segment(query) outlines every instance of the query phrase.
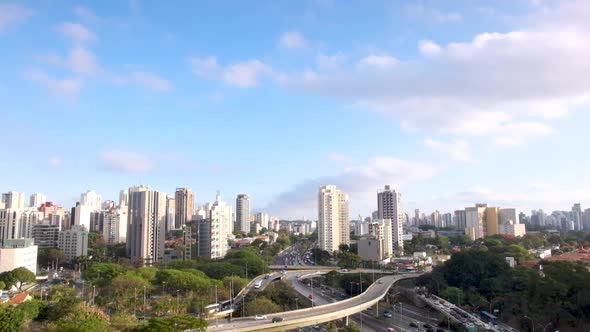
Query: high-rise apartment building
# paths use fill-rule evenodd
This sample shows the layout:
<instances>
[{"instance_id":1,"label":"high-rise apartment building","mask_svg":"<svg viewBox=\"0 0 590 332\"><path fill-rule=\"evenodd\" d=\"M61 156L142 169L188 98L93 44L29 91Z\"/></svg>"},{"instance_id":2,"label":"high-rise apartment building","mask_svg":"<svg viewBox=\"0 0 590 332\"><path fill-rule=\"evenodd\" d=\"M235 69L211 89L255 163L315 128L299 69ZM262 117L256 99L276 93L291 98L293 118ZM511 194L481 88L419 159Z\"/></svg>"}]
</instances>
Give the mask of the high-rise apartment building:
<instances>
[{"instance_id":1,"label":"high-rise apartment building","mask_svg":"<svg viewBox=\"0 0 590 332\"><path fill-rule=\"evenodd\" d=\"M80 204L89 207L90 211L93 212L97 212L101 211L102 205L102 196L93 191L88 191L80 195Z\"/></svg>"},{"instance_id":2,"label":"high-rise apartment building","mask_svg":"<svg viewBox=\"0 0 590 332\"><path fill-rule=\"evenodd\" d=\"M128 191L126 190L121 190L119 194L119 206L127 206L128 204Z\"/></svg>"},{"instance_id":3,"label":"high-rise apartment building","mask_svg":"<svg viewBox=\"0 0 590 332\"><path fill-rule=\"evenodd\" d=\"M377 219L369 224L369 233L376 239L382 240L381 244L382 252L382 258L388 258L393 256L394 251L392 230L391 223L391 219Z\"/></svg>"},{"instance_id":4,"label":"high-rise apartment building","mask_svg":"<svg viewBox=\"0 0 590 332\"><path fill-rule=\"evenodd\" d=\"M54 248L58 246L58 240L61 226L47 223L42 223L33 225L32 230L32 237L36 246L40 249L45 249Z\"/></svg>"},{"instance_id":5,"label":"high-rise apartment building","mask_svg":"<svg viewBox=\"0 0 590 332\"><path fill-rule=\"evenodd\" d=\"M232 215L233 213L231 205L221 200L220 194L217 193L215 202L206 206L209 213L211 240L210 244L211 248L211 259L219 259L224 258L229 249L228 240L229 236L233 234L233 226Z\"/></svg>"},{"instance_id":6,"label":"high-rise apartment building","mask_svg":"<svg viewBox=\"0 0 590 332\"><path fill-rule=\"evenodd\" d=\"M138 186L129 188L127 238L126 247L128 256L136 263L140 265L151 265L158 262L162 259L164 250L166 211L166 193L155 191L150 191L147 186Z\"/></svg>"},{"instance_id":7,"label":"high-rise apartment building","mask_svg":"<svg viewBox=\"0 0 590 332\"><path fill-rule=\"evenodd\" d=\"M43 213L33 208L29 208L27 209L0 209L0 246L5 242L3 241L10 239L31 238L33 226L43 220Z\"/></svg>"},{"instance_id":8,"label":"high-rise apartment building","mask_svg":"<svg viewBox=\"0 0 590 332\"><path fill-rule=\"evenodd\" d=\"M30 197L29 207L37 208L39 207L47 201L47 199L45 195L38 193L34 193L36 194L32 194Z\"/></svg>"},{"instance_id":9,"label":"high-rise apartment building","mask_svg":"<svg viewBox=\"0 0 590 332\"><path fill-rule=\"evenodd\" d=\"M112 208L106 211L102 211L101 213L103 221L103 227L102 232L104 241L109 244L124 243L126 242L127 234L127 222L128 218L127 213L127 206L122 206L118 208Z\"/></svg>"},{"instance_id":10,"label":"high-rise apartment building","mask_svg":"<svg viewBox=\"0 0 590 332\"><path fill-rule=\"evenodd\" d=\"M25 197L23 193L19 193L14 191L10 191L10 192L2 194L2 201L4 204L4 208L9 209L24 209L25 207Z\"/></svg>"},{"instance_id":11,"label":"high-rise apartment building","mask_svg":"<svg viewBox=\"0 0 590 332\"><path fill-rule=\"evenodd\" d=\"M73 210L74 218L74 225L78 225L83 226L88 230L92 229L92 223L91 221L93 213L100 211L100 209L96 210L96 206L92 205L88 205L78 202Z\"/></svg>"},{"instance_id":12,"label":"high-rise apartment building","mask_svg":"<svg viewBox=\"0 0 590 332\"><path fill-rule=\"evenodd\" d=\"M500 209L497 207L487 207L485 212L484 229L484 236L489 236L496 235L500 234Z\"/></svg>"},{"instance_id":13,"label":"high-rise apartment building","mask_svg":"<svg viewBox=\"0 0 590 332\"><path fill-rule=\"evenodd\" d=\"M63 231L59 233L58 244L58 248L64 252L65 259L69 261L75 258L88 255L88 230L83 226L78 225L74 225L70 230Z\"/></svg>"},{"instance_id":14,"label":"high-rise apartment building","mask_svg":"<svg viewBox=\"0 0 590 332\"><path fill-rule=\"evenodd\" d=\"M185 251L184 254L183 259L187 260L198 257L211 258L211 244L212 238L211 227L211 223L210 219L197 217L192 220L185 225L184 234Z\"/></svg>"},{"instance_id":15,"label":"high-rise apartment building","mask_svg":"<svg viewBox=\"0 0 590 332\"><path fill-rule=\"evenodd\" d=\"M236 200L236 230L238 230L247 233L250 231L250 201L248 195L244 194L238 194ZM268 225L263 225L263 227L268 227Z\"/></svg>"},{"instance_id":16,"label":"high-rise apartment building","mask_svg":"<svg viewBox=\"0 0 590 332\"><path fill-rule=\"evenodd\" d=\"M175 230L176 228L176 222L175 224L176 216L176 203L175 198L171 197L167 197L166 204L166 223L165 232L167 233L171 230Z\"/></svg>"},{"instance_id":17,"label":"high-rise apartment building","mask_svg":"<svg viewBox=\"0 0 590 332\"><path fill-rule=\"evenodd\" d=\"M340 190L334 185L327 185L319 188L318 201L318 241L320 248L331 253L339 250L340 244L350 244L350 228L349 217L348 196Z\"/></svg>"},{"instance_id":18,"label":"high-rise apartment building","mask_svg":"<svg viewBox=\"0 0 590 332\"><path fill-rule=\"evenodd\" d=\"M378 219L391 219L393 244L401 254L403 251L403 224L405 218L401 202L401 193L398 191L392 190L390 186L386 185L383 191L380 191L377 196L378 214Z\"/></svg>"},{"instance_id":19,"label":"high-rise apartment building","mask_svg":"<svg viewBox=\"0 0 590 332\"><path fill-rule=\"evenodd\" d=\"M485 213L487 206L482 204L479 204L474 207L469 207L465 209L466 223L465 234L473 240L483 238L485 234L484 225Z\"/></svg>"},{"instance_id":20,"label":"high-rise apartment building","mask_svg":"<svg viewBox=\"0 0 590 332\"><path fill-rule=\"evenodd\" d=\"M571 213L572 217L572 222L573 220L575 230L579 230L577 231L583 230L583 223L582 216L583 218L583 213L580 202L573 205Z\"/></svg>"},{"instance_id":21,"label":"high-rise apartment building","mask_svg":"<svg viewBox=\"0 0 590 332\"><path fill-rule=\"evenodd\" d=\"M182 229L183 224L184 225L189 221L190 221L195 211L195 202L194 193L190 189L186 188L177 188L175 192L175 198L174 196L175 206L175 229Z\"/></svg>"}]
</instances>

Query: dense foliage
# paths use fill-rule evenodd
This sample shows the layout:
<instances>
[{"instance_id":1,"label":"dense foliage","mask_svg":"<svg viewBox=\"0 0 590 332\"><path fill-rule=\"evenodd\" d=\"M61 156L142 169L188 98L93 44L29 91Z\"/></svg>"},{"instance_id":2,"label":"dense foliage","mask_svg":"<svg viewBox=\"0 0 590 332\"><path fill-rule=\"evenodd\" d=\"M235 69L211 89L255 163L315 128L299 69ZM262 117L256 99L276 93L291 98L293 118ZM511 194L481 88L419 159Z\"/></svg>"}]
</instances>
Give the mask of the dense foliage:
<instances>
[{"instance_id":1,"label":"dense foliage","mask_svg":"<svg viewBox=\"0 0 590 332\"><path fill-rule=\"evenodd\" d=\"M533 268L519 267L512 269L505 263L505 257L516 257L520 262L531 258L527 250L516 243L515 239L495 237L485 239L479 247L454 254L448 262L435 268L433 272L420 278L417 283L427 287L453 303L468 306L476 310L499 311L502 318L519 328L530 327L531 320L522 318L526 315L542 326L551 324L563 331L590 328L590 273L584 265L568 262L543 262ZM533 247L537 246L538 237L529 237L523 241Z\"/></svg>"}]
</instances>

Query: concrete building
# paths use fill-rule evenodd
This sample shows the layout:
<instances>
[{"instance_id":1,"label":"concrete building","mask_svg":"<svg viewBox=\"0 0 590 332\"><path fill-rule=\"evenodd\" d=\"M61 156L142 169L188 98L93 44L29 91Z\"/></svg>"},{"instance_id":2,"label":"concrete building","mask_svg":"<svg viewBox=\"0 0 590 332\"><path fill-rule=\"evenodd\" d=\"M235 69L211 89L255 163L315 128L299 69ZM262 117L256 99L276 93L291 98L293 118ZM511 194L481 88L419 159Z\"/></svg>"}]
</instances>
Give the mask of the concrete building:
<instances>
[{"instance_id":1,"label":"concrete building","mask_svg":"<svg viewBox=\"0 0 590 332\"><path fill-rule=\"evenodd\" d=\"M466 214L465 210L458 210L454 211L454 219L455 227L462 230L466 228Z\"/></svg>"},{"instance_id":2,"label":"concrete building","mask_svg":"<svg viewBox=\"0 0 590 332\"><path fill-rule=\"evenodd\" d=\"M43 224L36 224L32 226L32 237L34 240L34 244L40 249L45 249L54 248L58 247L58 239L60 231L60 226L52 224L45 223Z\"/></svg>"},{"instance_id":3,"label":"concrete building","mask_svg":"<svg viewBox=\"0 0 590 332\"><path fill-rule=\"evenodd\" d=\"M166 204L166 223L165 232L167 233L171 230L175 230L176 228L176 203L175 198L169 197L167 197ZM192 214L191 217L192 219Z\"/></svg>"},{"instance_id":4,"label":"concrete building","mask_svg":"<svg viewBox=\"0 0 590 332\"><path fill-rule=\"evenodd\" d=\"M2 194L2 202L4 203L4 207L2 208L9 209L24 209L25 207L25 197L23 193L19 193L14 191L10 191L10 192Z\"/></svg>"},{"instance_id":5,"label":"concrete building","mask_svg":"<svg viewBox=\"0 0 590 332\"><path fill-rule=\"evenodd\" d=\"M219 259L224 258L229 248L228 240L233 232L233 226L232 215L233 213L231 205L221 200L220 194L217 192L216 201L212 204L208 205L210 225L211 229L211 259Z\"/></svg>"},{"instance_id":6,"label":"concrete building","mask_svg":"<svg viewBox=\"0 0 590 332\"><path fill-rule=\"evenodd\" d=\"M247 234L250 230L250 203L249 196L245 194L238 194L236 200L236 226L235 224L236 231L241 231ZM268 222L260 225L268 228Z\"/></svg>"},{"instance_id":7,"label":"concrete building","mask_svg":"<svg viewBox=\"0 0 590 332\"><path fill-rule=\"evenodd\" d=\"M74 218L74 225L83 226L88 230L92 229L92 225L91 218L93 212L99 212L100 208L97 210L95 205L86 205L78 202L73 210ZM86 201L90 202L89 200Z\"/></svg>"},{"instance_id":8,"label":"concrete building","mask_svg":"<svg viewBox=\"0 0 590 332\"><path fill-rule=\"evenodd\" d=\"M571 213L572 219L574 226L575 230L576 230L580 231L584 229L583 224L583 212L580 203L577 203L573 205Z\"/></svg>"},{"instance_id":9,"label":"concrete building","mask_svg":"<svg viewBox=\"0 0 590 332\"><path fill-rule=\"evenodd\" d=\"M166 200L167 196L164 192L150 191L147 186L137 186L129 188L128 216L126 249L128 255L132 261L139 265L151 265L157 263L162 259L164 251L166 213Z\"/></svg>"},{"instance_id":10,"label":"concrete building","mask_svg":"<svg viewBox=\"0 0 590 332\"><path fill-rule=\"evenodd\" d=\"M358 252L359 256L365 261L381 261L385 258L387 258L383 256L384 249L383 248L383 240L379 239L367 238L357 240Z\"/></svg>"},{"instance_id":11,"label":"concrete building","mask_svg":"<svg viewBox=\"0 0 590 332\"><path fill-rule=\"evenodd\" d=\"M111 200L107 200L103 202L102 201L101 207L101 211L107 211L113 208L117 207L117 205L115 201Z\"/></svg>"},{"instance_id":12,"label":"concrete building","mask_svg":"<svg viewBox=\"0 0 590 332\"><path fill-rule=\"evenodd\" d=\"M31 208L26 209L0 209L0 246L8 239L31 238L32 230L33 225L41 221L43 214Z\"/></svg>"},{"instance_id":13,"label":"concrete building","mask_svg":"<svg viewBox=\"0 0 590 332\"><path fill-rule=\"evenodd\" d=\"M121 190L119 194L119 206L128 206L128 191L126 190Z\"/></svg>"},{"instance_id":14,"label":"concrete building","mask_svg":"<svg viewBox=\"0 0 590 332\"><path fill-rule=\"evenodd\" d=\"M91 212L99 212L101 211L102 203L102 196L93 191L88 191L80 195L80 204L89 207Z\"/></svg>"},{"instance_id":15,"label":"concrete building","mask_svg":"<svg viewBox=\"0 0 590 332\"><path fill-rule=\"evenodd\" d=\"M36 275L37 269L37 259L38 249L33 239L7 239L0 249L0 273L10 271L20 267L26 268Z\"/></svg>"},{"instance_id":16,"label":"concrete building","mask_svg":"<svg viewBox=\"0 0 590 332\"><path fill-rule=\"evenodd\" d=\"M381 245L382 251L381 255L383 259L388 258L393 256L394 252L394 247L391 223L393 222L389 219L378 219L369 224L369 233L373 238L382 240Z\"/></svg>"},{"instance_id":17,"label":"concrete building","mask_svg":"<svg viewBox=\"0 0 590 332\"><path fill-rule=\"evenodd\" d=\"M175 219L174 221L175 225L175 229L182 229L183 224L184 225L189 221L190 221L195 211L195 199L193 191L188 188L177 188L175 192Z\"/></svg>"},{"instance_id":18,"label":"concrete building","mask_svg":"<svg viewBox=\"0 0 590 332\"><path fill-rule=\"evenodd\" d=\"M499 228L501 234L511 235L517 237L521 237L525 235L526 235L526 225L524 224L515 224L511 222L506 224L501 224Z\"/></svg>"},{"instance_id":19,"label":"concrete building","mask_svg":"<svg viewBox=\"0 0 590 332\"><path fill-rule=\"evenodd\" d=\"M185 260L189 260L198 257L211 258L211 241L212 237L211 230L211 221L206 218L202 218L197 216L197 217L190 221L185 225L183 234L184 238L185 248L183 258Z\"/></svg>"},{"instance_id":20,"label":"concrete building","mask_svg":"<svg viewBox=\"0 0 590 332\"><path fill-rule=\"evenodd\" d=\"M515 224L521 224L520 220L519 215L520 214L517 209L513 208L501 208L499 212L500 222L500 224L508 224L511 222Z\"/></svg>"},{"instance_id":21,"label":"concrete building","mask_svg":"<svg viewBox=\"0 0 590 332\"><path fill-rule=\"evenodd\" d=\"M500 227L500 209L497 207L487 207L485 212L484 229L484 236L489 236L496 235L500 234L499 225Z\"/></svg>"},{"instance_id":22,"label":"concrete building","mask_svg":"<svg viewBox=\"0 0 590 332\"><path fill-rule=\"evenodd\" d=\"M584 212L583 218L583 222L584 230L590 230L590 209L585 209Z\"/></svg>"},{"instance_id":23,"label":"concrete building","mask_svg":"<svg viewBox=\"0 0 590 332\"><path fill-rule=\"evenodd\" d=\"M270 221L271 220L269 214L264 212L259 212L254 215L254 222L258 223L269 229L275 229L271 226L272 227L269 227Z\"/></svg>"},{"instance_id":24,"label":"concrete building","mask_svg":"<svg viewBox=\"0 0 590 332\"><path fill-rule=\"evenodd\" d=\"M390 186L386 185L383 191L379 192L377 196L378 214L378 219L389 219L391 220L393 244L400 253L403 253L403 225L405 217L402 206L401 199L401 193L398 191L392 190Z\"/></svg>"},{"instance_id":25,"label":"concrete building","mask_svg":"<svg viewBox=\"0 0 590 332\"><path fill-rule=\"evenodd\" d=\"M47 199L45 195L43 194L37 193L30 195L29 207L37 208L39 207L47 201Z\"/></svg>"},{"instance_id":26,"label":"concrete building","mask_svg":"<svg viewBox=\"0 0 590 332\"><path fill-rule=\"evenodd\" d=\"M350 244L350 228L349 217L348 196L340 190L334 185L327 185L319 188L318 201L318 243L320 248L329 252L333 253L338 250L341 244Z\"/></svg>"},{"instance_id":27,"label":"concrete building","mask_svg":"<svg viewBox=\"0 0 590 332\"><path fill-rule=\"evenodd\" d=\"M479 204L474 207L469 207L465 209L466 217L466 223L465 234L473 240L485 237L484 225L485 213L487 206L483 204Z\"/></svg>"},{"instance_id":28,"label":"concrete building","mask_svg":"<svg viewBox=\"0 0 590 332\"><path fill-rule=\"evenodd\" d=\"M127 238L127 222L128 218L127 213L127 206L122 206L119 208L112 208L107 211L102 211L103 227L102 232L103 238L107 244L125 243Z\"/></svg>"},{"instance_id":29,"label":"concrete building","mask_svg":"<svg viewBox=\"0 0 590 332\"><path fill-rule=\"evenodd\" d=\"M63 231L59 233L58 248L64 252L65 259L69 261L75 258L88 255L88 230L83 226L78 225L74 225L70 230Z\"/></svg>"}]
</instances>

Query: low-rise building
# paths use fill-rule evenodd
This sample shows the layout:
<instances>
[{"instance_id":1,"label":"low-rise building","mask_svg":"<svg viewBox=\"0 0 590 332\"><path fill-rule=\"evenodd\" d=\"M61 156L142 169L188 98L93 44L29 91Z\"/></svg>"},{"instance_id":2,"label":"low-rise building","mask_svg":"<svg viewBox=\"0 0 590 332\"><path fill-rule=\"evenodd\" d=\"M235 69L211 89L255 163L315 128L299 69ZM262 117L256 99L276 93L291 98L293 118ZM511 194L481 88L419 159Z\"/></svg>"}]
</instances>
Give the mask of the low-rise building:
<instances>
[{"instance_id":1,"label":"low-rise building","mask_svg":"<svg viewBox=\"0 0 590 332\"><path fill-rule=\"evenodd\" d=\"M0 248L0 273L10 271L20 267L26 268L35 274L37 271L37 261L38 247L34 243L34 239L6 239L2 248Z\"/></svg>"},{"instance_id":2,"label":"low-rise building","mask_svg":"<svg viewBox=\"0 0 590 332\"><path fill-rule=\"evenodd\" d=\"M360 257L364 260L369 261L381 261L384 259L383 252L383 240L379 239L369 238L359 239L357 242L358 253Z\"/></svg>"},{"instance_id":3,"label":"low-rise building","mask_svg":"<svg viewBox=\"0 0 590 332\"><path fill-rule=\"evenodd\" d=\"M63 251L65 256L66 260L71 260L78 257L88 255L88 231L86 227L81 225L75 225L69 230L63 231L59 233L58 248Z\"/></svg>"}]
</instances>

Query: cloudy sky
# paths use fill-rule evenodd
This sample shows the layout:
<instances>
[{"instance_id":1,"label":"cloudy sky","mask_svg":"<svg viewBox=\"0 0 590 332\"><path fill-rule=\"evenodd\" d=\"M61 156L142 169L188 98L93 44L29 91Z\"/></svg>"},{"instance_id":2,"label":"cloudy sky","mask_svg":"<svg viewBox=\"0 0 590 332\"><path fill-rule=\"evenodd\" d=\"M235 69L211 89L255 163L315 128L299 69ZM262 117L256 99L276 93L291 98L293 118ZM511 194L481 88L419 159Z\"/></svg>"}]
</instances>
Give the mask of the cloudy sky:
<instances>
[{"instance_id":1,"label":"cloudy sky","mask_svg":"<svg viewBox=\"0 0 590 332\"><path fill-rule=\"evenodd\" d=\"M0 191L43 192L52 200L69 207L80 193L90 188L113 200L120 189L142 183L171 194L176 187L188 186L194 190L199 204L211 200L218 189L229 202L239 193L249 193L253 206L285 218L315 217L317 188L324 184L336 184L350 194L351 215L366 215L376 208L376 193L385 183L401 189L407 209L450 211L480 202L521 208L569 209L574 202L590 205L590 160L588 152L590 113L590 1L499 0L495 1L350 1L322 0L294 1L182 1L171 4L153 1L0 1L0 140L4 143L0 174Z\"/></svg>"}]
</instances>

